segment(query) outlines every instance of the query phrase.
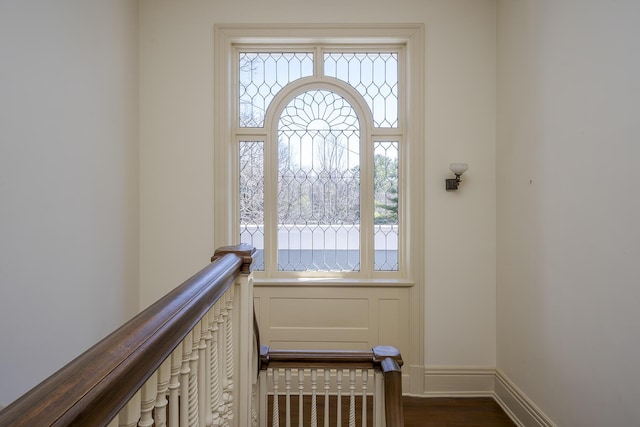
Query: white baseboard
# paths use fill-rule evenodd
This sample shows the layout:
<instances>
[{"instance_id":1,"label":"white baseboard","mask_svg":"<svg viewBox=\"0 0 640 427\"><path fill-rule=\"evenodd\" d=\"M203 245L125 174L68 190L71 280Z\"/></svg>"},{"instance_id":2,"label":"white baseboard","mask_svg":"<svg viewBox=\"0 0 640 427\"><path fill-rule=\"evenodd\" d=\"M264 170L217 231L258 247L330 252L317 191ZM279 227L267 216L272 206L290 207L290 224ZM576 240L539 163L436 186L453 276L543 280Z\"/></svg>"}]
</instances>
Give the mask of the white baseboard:
<instances>
[{"instance_id":1,"label":"white baseboard","mask_svg":"<svg viewBox=\"0 0 640 427\"><path fill-rule=\"evenodd\" d=\"M414 365L406 365L402 367L403 374L402 377L403 394L412 395L421 395L424 389L424 373L425 369L424 366Z\"/></svg>"},{"instance_id":2,"label":"white baseboard","mask_svg":"<svg viewBox=\"0 0 640 427\"><path fill-rule=\"evenodd\" d=\"M545 415L543 411L534 404L502 371L496 369L495 380L495 399L516 424L523 427L557 427L550 418Z\"/></svg>"},{"instance_id":3,"label":"white baseboard","mask_svg":"<svg viewBox=\"0 0 640 427\"><path fill-rule=\"evenodd\" d=\"M492 396L494 391L495 369L491 368L458 368L443 367L439 368L426 368L424 372L424 384L423 395L431 397L467 397Z\"/></svg>"},{"instance_id":4,"label":"white baseboard","mask_svg":"<svg viewBox=\"0 0 640 427\"><path fill-rule=\"evenodd\" d=\"M493 397L509 417L520 427L557 427L554 423L519 389L500 371L493 368L475 367L462 368L456 367L434 367L424 369L424 388L421 395L425 397Z\"/></svg>"}]
</instances>

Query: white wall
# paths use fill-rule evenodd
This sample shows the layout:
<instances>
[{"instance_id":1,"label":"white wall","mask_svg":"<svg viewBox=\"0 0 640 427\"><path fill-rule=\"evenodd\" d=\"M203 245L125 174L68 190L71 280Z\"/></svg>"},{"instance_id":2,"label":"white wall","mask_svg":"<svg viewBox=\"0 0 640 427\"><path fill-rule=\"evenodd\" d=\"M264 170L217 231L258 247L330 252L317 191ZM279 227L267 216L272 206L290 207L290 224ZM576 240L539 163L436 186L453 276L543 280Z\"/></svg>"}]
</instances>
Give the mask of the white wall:
<instances>
[{"instance_id":1,"label":"white wall","mask_svg":"<svg viewBox=\"0 0 640 427\"><path fill-rule=\"evenodd\" d=\"M142 0L141 5L141 264L141 305L146 306L205 264L213 251L213 224L215 208L213 204L213 31L215 23L384 23L424 22L427 34L426 72L427 94L426 117L415 117L427 123L424 195L427 206L426 259L426 364L433 366L495 366L495 2L491 0L402 0L393 2L378 0L303 2L293 0L229 2ZM444 192L444 179L449 177L448 164L455 161L469 162L470 168L458 193Z\"/></svg>"},{"instance_id":2,"label":"white wall","mask_svg":"<svg viewBox=\"0 0 640 427\"><path fill-rule=\"evenodd\" d=\"M86 349L136 312L138 307L138 85L137 48L138 42L137 3L129 1L10 1L0 2L0 404L7 404Z\"/></svg>"},{"instance_id":3,"label":"white wall","mask_svg":"<svg viewBox=\"0 0 640 427\"><path fill-rule=\"evenodd\" d=\"M640 173L636 164L640 156L640 58L638 52L640 5L637 1L499 0L498 5L498 110L497 176L498 270L498 367L559 426L640 426L640 333L640 269Z\"/></svg>"}]
</instances>

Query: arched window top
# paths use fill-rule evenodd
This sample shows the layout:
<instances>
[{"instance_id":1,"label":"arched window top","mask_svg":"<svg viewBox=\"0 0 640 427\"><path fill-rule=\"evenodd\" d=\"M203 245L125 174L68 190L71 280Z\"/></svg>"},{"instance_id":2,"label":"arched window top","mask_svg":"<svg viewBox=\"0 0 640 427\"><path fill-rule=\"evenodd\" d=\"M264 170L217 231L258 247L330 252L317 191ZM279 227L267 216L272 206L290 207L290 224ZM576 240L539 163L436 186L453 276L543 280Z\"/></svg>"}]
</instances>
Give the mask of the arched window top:
<instances>
[{"instance_id":1,"label":"arched window top","mask_svg":"<svg viewBox=\"0 0 640 427\"><path fill-rule=\"evenodd\" d=\"M280 116L278 127L278 132L297 131L358 131L360 124L355 110L345 98L334 92L320 89L305 91L293 98L284 108Z\"/></svg>"}]
</instances>

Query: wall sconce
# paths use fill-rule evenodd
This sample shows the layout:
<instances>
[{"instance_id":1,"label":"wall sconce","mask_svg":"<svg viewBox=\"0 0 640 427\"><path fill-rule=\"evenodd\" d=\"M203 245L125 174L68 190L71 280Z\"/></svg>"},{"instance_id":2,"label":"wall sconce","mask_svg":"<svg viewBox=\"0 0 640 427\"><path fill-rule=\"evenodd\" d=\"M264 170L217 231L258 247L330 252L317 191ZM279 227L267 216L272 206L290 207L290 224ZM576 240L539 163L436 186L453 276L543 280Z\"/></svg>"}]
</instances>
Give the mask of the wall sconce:
<instances>
[{"instance_id":1,"label":"wall sconce","mask_svg":"<svg viewBox=\"0 0 640 427\"><path fill-rule=\"evenodd\" d=\"M461 182L460 176L468 169L468 165L465 163L450 163L450 170L455 174L455 178L446 179L446 191L457 190L460 182Z\"/></svg>"}]
</instances>

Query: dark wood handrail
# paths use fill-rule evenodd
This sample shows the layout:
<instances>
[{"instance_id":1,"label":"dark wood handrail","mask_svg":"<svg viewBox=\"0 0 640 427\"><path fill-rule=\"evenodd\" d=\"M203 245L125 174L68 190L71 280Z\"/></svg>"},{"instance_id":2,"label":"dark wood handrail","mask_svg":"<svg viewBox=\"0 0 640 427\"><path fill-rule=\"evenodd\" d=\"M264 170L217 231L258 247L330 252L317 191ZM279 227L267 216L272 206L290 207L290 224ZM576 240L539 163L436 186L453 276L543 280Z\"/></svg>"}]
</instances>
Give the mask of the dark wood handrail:
<instances>
[{"instance_id":1,"label":"dark wood handrail","mask_svg":"<svg viewBox=\"0 0 640 427\"><path fill-rule=\"evenodd\" d=\"M400 354L397 350L394 354L376 353L376 349L381 348L390 348L381 346L368 351L332 350L283 350L273 349L263 345L261 348L261 366L263 370L269 367L282 367L294 365L298 367L311 368L344 366L358 368L381 368L382 361L388 358L396 360L399 365L403 364Z\"/></svg>"},{"instance_id":2,"label":"dark wood handrail","mask_svg":"<svg viewBox=\"0 0 640 427\"><path fill-rule=\"evenodd\" d=\"M357 351L339 350L335 351L317 350L278 350L262 345L260 349L260 369L288 367L293 368L350 368L379 369L384 375L385 411L386 425L390 427L400 427L404 426L402 399L402 378L401 367L403 363L400 352L394 347L388 346L378 346L369 351Z\"/></svg>"},{"instance_id":3,"label":"dark wood handrail","mask_svg":"<svg viewBox=\"0 0 640 427\"><path fill-rule=\"evenodd\" d=\"M254 249L247 245L225 248L213 256L216 260L118 329L25 394L0 412L0 426L105 426L120 411L137 391L234 282L240 273L249 271Z\"/></svg>"}]
</instances>

